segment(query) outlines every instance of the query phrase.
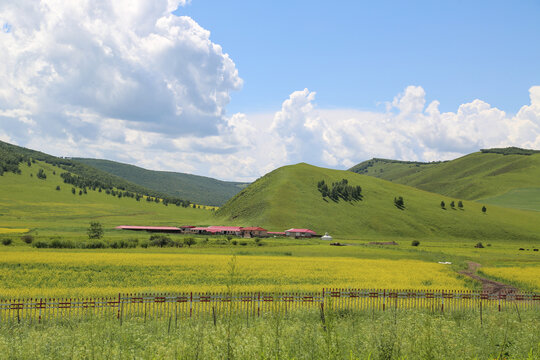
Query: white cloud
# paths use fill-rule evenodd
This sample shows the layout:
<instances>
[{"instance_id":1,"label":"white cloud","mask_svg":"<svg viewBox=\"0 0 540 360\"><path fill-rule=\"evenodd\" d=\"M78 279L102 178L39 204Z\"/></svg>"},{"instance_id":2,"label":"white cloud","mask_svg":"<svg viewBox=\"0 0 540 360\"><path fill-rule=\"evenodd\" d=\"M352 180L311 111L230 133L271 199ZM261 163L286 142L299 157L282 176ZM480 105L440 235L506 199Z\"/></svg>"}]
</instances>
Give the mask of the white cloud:
<instances>
[{"instance_id":1,"label":"white cloud","mask_svg":"<svg viewBox=\"0 0 540 360\"><path fill-rule=\"evenodd\" d=\"M72 117L70 113L83 111L101 118L128 120L131 128L167 134L202 133L216 133L224 115L230 92L239 89L242 83L234 63L220 46L210 41L210 33L189 17L172 15L170 12L186 1L166 1L126 0L109 2L93 1L76 2L56 0L43 0L38 3L31 0L0 3L0 23L10 24L10 31L0 33L0 51L3 57L0 67L0 109L30 113L39 126L51 136L54 128L60 137L64 131L76 130L79 119Z\"/></svg>"},{"instance_id":2,"label":"white cloud","mask_svg":"<svg viewBox=\"0 0 540 360\"><path fill-rule=\"evenodd\" d=\"M42 0L38 2L23 0L0 3L0 131L0 139L61 156L80 156L114 159L153 169L187 172L234 180L252 180L280 166L303 161L317 165L346 168L371 157L429 161L452 158L486 147L509 146L540 148L540 86L530 87L530 101L513 116L479 99L461 105L453 112L440 112L438 100L426 104L426 94L422 86L409 86L387 103L385 111L361 111L354 109L321 109L316 106L316 93L307 89L292 92L275 113L227 115L225 111L231 92L241 88L242 82L234 63L221 47L210 40L210 33L189 17L172 15L171 11L188 2L179 0L82 1Z\"/></svg>"}]
</instances>

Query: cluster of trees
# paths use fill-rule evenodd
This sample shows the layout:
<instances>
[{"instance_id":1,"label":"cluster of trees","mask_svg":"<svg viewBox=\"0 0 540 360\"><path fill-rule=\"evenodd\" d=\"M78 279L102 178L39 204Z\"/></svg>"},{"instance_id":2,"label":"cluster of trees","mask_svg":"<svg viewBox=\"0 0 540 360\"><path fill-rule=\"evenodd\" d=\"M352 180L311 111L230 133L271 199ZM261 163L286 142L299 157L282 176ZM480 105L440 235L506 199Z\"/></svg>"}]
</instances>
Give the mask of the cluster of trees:
<instances>
[{"instance_id":1,"label":"cluster of trees","mask_svg":"<svg viewBox=\"0 0 540 360\"><path fill-rule=\"evenodd\" d=\"M461 200L459 200L457 206L458 208L463 210L464 208L464 206ZM450 203L450 207L453 209L455 209L456 206L455 201L451 201ZM442 209L446 209L446 203L443 201L441 201L440 205Z\"/></svg>"},{"instance_id":2,"label":"cluster of trees","mask_svg":"<svg viewBox=\"0 0 540 360\"><path fill-rule=\"evenodd\" d=\"M347 179L342 179L341 181L332 183L330 187L324 180L319 181L317 185L319 192L321 192L323 198L328 197L334 201L338 202L340 198L346 201L361 200L363 199L361 186L357 186L349 185Z\"/></svg>"},{"instance_id":3,"label":"cluster of trees","mask_svg":"<svg viewBox=\"0 0 540 360\"><path fill-rule=\"evenodd\" d=\"M114 189L106 188L104 189L100 186L96 186L96 183L89 182L92 185L87 187L93 191L103 192L114 197L123 198L133 198L137 201L140 201L145 195L121 189ZM193 204L188 200L185 200L174 198L163 197L163 198L158 197L146 196L146 201L149 202L161 203L166 206L172 204L177 206L188 207ZM79 195L87 194L88 192L87 188L84 184L89 184L85 180L73 175L69 173L64 173L60 175L64 179L64 183L71 184L81 188L78 191ZM72 194L76 195L77 191L76 187L72 187ZM55 190L61 190L58 185Z\"/></svg>"},{"instance_id":4,"label":"cluster of trees","mask_svg":"<svg viewBox=\"0 0 540 360\"><path fill-rule=\"evenodd\" d=\"M44 180L47 178L47 177L43 169L40 168L37 174L37 178Z\"/></svg>"},{"instance_id":5,"label":"cluster of trees","mask_svg":"<svg viewBox=\"0 0 540 360\"><path fill-rule=\"evenodd\" d=\"M4 172L11 172L17 174L21 173L20 167L19 169L19 164L25 160L24 156L18 154L14 154L1 147L0 148L0 176L2 176Z\"/></svg>"},{"instance_id":6,"label":"cluster of trees","mask_svg":"<svg viewBox=\"0 0 540 360\"><path fill-rule=\"evenodd\" d=\"M400 197L394 197L394 205L401 210L403 210L405 207L404 200L402 196L398 196Z\"/></svg>"}]
</instances>

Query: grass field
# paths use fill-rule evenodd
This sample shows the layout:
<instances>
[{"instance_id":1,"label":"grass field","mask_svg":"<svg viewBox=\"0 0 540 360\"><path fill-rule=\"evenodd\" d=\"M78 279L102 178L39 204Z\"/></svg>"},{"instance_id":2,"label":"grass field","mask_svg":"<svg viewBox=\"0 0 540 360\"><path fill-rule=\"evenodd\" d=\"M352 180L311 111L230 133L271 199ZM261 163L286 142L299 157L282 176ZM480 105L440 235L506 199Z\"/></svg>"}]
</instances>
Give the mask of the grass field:
<instances>
[{"instance_id":1,"label":"grass field","mask_svg":"<svg viewBox=\"0 0 540 360\"><path fill-rule=\"evenodd\" d=\"M464 199L474 200L498 196L506 193L511 190L518 189L536 188L540 186L540 154L526 155L507 155L476 152L448 162L424 164L419 165L396 162L375 161L365 174L420 188L427 191ZM502 201L506 199L515 205L521 197L513 198L504 198L500 200L499 205L507 205ZM526 203L528 199L522 198Z\"/></svg>"},{"instance_id":2,"label":"grass field","mask_svg":"<svg viewBox=\"0 0 540 360\"><path fill-rule=\"evenodd\" d=\"M398 359L444 359L448 360L479 359L512 359L531 360L540 358L540 319L538 311L516 312L484 312L481 319L478 310L444 314L421 311L354 312L325 310L323 319L319 311L305 311L256 317L218 317L214 323L211 316L189 319L152 321L134 320L121 322L111 319L93 319L69 321L51 321L44 324L31 323L0 323L0 351L6 359L34 360L47 359L228 359L341 359L345 360Z\"/></svg>"},{"instance_id":3,"label":"grass field","mask_svg":"<svg viewBox=\"0 0 540 360\"><path fill-rule=\"evenodd\" d=\"M518 209L540 211L540 188L523 188L521 189L516 189L508 191L508 192L498 196L481 199L482 203L514 208Z\"/></svg>"},{"instance_id":4,"label":"grass field","mask_svg":"<svg viewBox=\"0 0 540 360\"><path fill-rule=\"evenodd\" d=\"M30 168L25 164L21 164L22 175L7 173L0 177L0 228L17 229L28 228L34 234L47 236L68 235L74 240L86 238L86 230L91 221L98 221L103 224L106 234L114 232L114 227L118 225L132 225L175 226L187 224L208 224L213 212L203 209L185 208L142 200L137 202L134 198L120 198L107 195L103 192L88 190L86 194L78 195L79 189L73 194L71 185L63 183L60 173L65 171L51 165L36 161ZM44 169L47 176L45 180L38 179L36 175L40 168ZM56 186L60 186L60 191L56 190Z\"/></svg>"},{"instance_id":5,"label":"grass field","mask_svg":"<svg viewBox=\"0 0 540 360\"><path fill-rule=\"evenodd\" d=\"M271 229L283 230L289 227L309 228L321 233L328 231L335 235L348 235L360 237L374 237L459 238L477 239L481 241L487 239L531 239L540 240L540 213L493 206L488 206L487 213L481 213L482 204L470 201L463 201L464 206L461 210L457 207L458 199L435 194L368 176L345 171L327 169L304 164L298 164L280 168L264 176L242 191L215 213L224 221L240 225L255 224ZM317 183L322 179L328 184L340 181L345 178L352 186L361 185L363 197L362 201L335 201L322 197L317 188ZM402 210L394 206L393 199L402 195L406 205ZM447 204L443 210L440 205L442 200ZM450 205L452 201L456 202L454 209Z\"/></svg>"}]
</instances>

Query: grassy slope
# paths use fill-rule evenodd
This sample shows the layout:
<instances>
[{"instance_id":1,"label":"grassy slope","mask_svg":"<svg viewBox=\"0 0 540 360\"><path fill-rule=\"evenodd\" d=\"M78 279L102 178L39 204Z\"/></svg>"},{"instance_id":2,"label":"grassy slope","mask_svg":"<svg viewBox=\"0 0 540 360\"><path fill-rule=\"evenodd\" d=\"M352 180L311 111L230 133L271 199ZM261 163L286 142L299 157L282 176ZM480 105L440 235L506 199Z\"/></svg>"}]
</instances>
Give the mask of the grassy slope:
<instances>
[{"instance_id":1,"label":"grassy slope","mask_svg":"<svg viewBox=\"0 0 540 360\"><path fill-rule=\"evenodd\" d=\"M173 196L188 199L193 202L200 204L219 206L223 204L242 189L244 183L221 181L212 178L182 173L148 170L135 166L107 160L79 158L74 158L74 160L96 168L147 188Z\"/></svg>"},{"instance_id":2,"label":"grassy slope","mask_svg":"<svg viewBox=\"0 0 540 360\"><path fill-rule=\"evenodd\" d=\"M440 162L427 163L421 162L411 162L377 158L373 158L373 159L365 161L356 165L349 169L350 171L361 174L398 182L400 178L413 175L442 163Z\"/></svg>"},{"instance_id":3,"label":"grassy slope","mask_svg":"<svg viewBox=\"0 0 540 360\"><path fill-rule=\"evenodd\" d=\"M22 174L5 173L0 179L0 227L17 228L29 228L42 234L71 234L84 237L90 221L98 221L102 223L106 230L112 230L115 226L124 224L137 225L158 225L171 226L185 224L207 224L211 214L208 210L178 207L174 205L166 206L142 200L138 202L132 198L119 198L96 191L89 190L87 195L75 195L71 193L72 186L63 182L59 175L63 170L57 167L38 161L29 168L25 163L20 166ZM47 180L41 180L36 177L39 168L43 168L47 175ZM55 189L58 184L61 188L60 192Z\"/></svg>"},{"instance_id":4,"label":"grassy slope","mask_svg":"<svg viewBox=\"0 0 540 360\"><path fill-rule=\"evenodd\" d=\"M272 230L283 230L290 227L310 228L321 233L326 231L340 235L354 235L362 237L385 236L439 238L454 237L476 239L540 239L540 213L490 206L486 214L481 213L481 205L475 202L464 201L464 210L442 210L439 205L442 199L448 204L454 199L356 173L315 167L304 163L280 168L266 175L239 193L216 213L225 221L245 225L257 225L264 226ZM337 203L330 200L325 201L317 189L317 182L322 179L329 183L343 179L348 179L349 184L362 186L364 200L351 203L342 200ZM406 209L401 211L394 206L393 199L397 196L404 196Z\"/></svg>"},{"instance_id":5,"label":"grassy slope","mask_svg":"<svg viewBox=\"0 0 540 360\"><path fill-rule=\"evenodd\" d=\"M447 162L415 166L414 164L383 162L379 161L369 168L366 174L429 191L463 199L475 200L499 196L516 189L527 188L535 188L540 189L540 154L528 155L507 155L478 152ZM521 196L517 193L512 193L507 196L489 203L505 206L531 209L526 197ZM532 209L540 210L535 204Z\"/></svg>"}]
</instances>

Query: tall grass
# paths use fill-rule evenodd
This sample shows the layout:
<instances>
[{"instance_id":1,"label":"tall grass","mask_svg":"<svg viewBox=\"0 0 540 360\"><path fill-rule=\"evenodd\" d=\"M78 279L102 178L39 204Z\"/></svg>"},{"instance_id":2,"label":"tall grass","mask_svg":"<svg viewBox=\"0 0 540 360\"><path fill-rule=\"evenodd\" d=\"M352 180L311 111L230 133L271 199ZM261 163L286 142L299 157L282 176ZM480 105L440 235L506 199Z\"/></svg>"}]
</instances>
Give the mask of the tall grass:
<instances>
[{"instance_id":1,"label":"tall grass","mask_svg":"<svg viewBox=\"0 0 540 360\"><path fill-rule=\"evenodd\" d=\"M55 321L43 323L0 323L0 352L7 359L248 359L538 359L540 355L540 314L536 312L521 312L520 317L510 311L503 313L486 312L481 324L477 312L470 311L435 314L424 311L391 311L380 313L325 310L322 314L319 310L269 314L260 318L218 317L215 322L213 316L181 319L176 323L164 320L160 321L127 320L122 323L116 320L88 319L77 321Z\"/></svg>"}]
</instances>

